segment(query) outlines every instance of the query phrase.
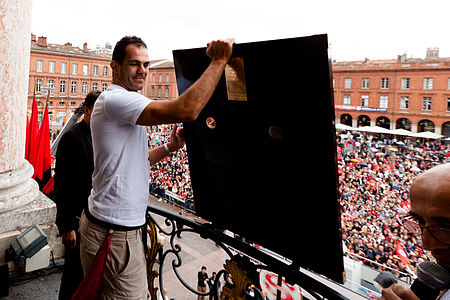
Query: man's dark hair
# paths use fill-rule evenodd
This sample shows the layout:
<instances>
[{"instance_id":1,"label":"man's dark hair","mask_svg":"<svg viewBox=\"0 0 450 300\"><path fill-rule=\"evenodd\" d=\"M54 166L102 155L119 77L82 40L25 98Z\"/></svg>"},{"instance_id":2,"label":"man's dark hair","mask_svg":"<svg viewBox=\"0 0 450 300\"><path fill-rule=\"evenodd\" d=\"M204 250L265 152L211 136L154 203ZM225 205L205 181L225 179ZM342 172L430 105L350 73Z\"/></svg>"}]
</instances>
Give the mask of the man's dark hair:
<instances>
[{"instance_id":1,"label":"man's dark hair","mask_svg":"<svg viewBox=\"0 0 450 300\"><path fill-rule=\"evenodd\" d=\"M112 59L120 64L122 64L123 61L125 57L125 49L129 44L133 44L137 46L138 47L143 47L147 48L147 46L144 41L140 38L135 36L126 36L117 42L114 48L113 52Z\"/></svg>"},{"instance_id":2,"label":"man's dark hair","mask_svg":"<svg viewBox=\"0 0 450 300\"><path fill-rule=\"evenodd\" d=\"M85 99L83 103L83 106L85 106L89 108L90 109L92 109L95 102L101 93L101 92L97 90L95 91L93 90L89 92Z\"/></svg>"}]
</instances>

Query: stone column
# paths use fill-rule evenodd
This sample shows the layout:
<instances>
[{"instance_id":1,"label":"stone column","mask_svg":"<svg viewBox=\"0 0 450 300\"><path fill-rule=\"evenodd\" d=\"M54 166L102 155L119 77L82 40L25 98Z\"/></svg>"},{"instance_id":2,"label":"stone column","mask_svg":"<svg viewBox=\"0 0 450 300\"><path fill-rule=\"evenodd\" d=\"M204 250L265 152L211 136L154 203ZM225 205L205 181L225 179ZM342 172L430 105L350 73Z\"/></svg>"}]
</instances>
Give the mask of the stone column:
<instances>
[{"instance_id":1,"label":"stone column","mask_svg":"<svg viewBox=\"0 0 450 300\"><path fill-rule=\"evenodd\" d=\"M46 226L47 230L55 227L54 223L56 211L55 204L41 193L35 180L31 178L34 172L33 168L24 158L25 153L26 121L31 39L31 14L32 0L0 0L0 128L0 264L4 261L4 250L9 247L10 241L23 229L35 223Z\"/></svg>"}]
</instances>

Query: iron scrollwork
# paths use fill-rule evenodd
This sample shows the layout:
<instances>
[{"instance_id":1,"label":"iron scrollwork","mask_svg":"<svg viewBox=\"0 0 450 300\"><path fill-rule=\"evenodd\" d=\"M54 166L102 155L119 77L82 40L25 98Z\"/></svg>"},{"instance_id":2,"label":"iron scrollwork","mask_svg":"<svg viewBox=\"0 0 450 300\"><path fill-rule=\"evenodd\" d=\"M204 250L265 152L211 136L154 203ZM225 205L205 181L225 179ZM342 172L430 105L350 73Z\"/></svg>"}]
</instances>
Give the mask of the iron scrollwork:
<instances>
[{"instance_id":1,"label":"iron scrollwork","mask_svg":"<svg viewBox=\"0 0 450 300\"><path fill-rule=\"evenodd\" d=\"M280 261L276 258L255 248L239 239L231 237L216 229L209 224L203 224L166 210L155 207L147 207L147 231L150 243L147 247L148 286L152 300L156 300L158 291L163 296L164 285L163 278L163 268L169 255L173 255L171 262L172 269L176 277L185 288L194 294L201 296L209 296L209 299L232 300L245 300L250 286L263 299L261 291L257 288L259 280L254 276L258 269L271 270L295 283L301 284L302 288L318 299L348 299L320 282L300 272L298 268ZM176 237L180 238L182 234L189 232L198 234L203 238L213 241L218 247L222 248L229 258L225 262L222 270L218 271L215 283L208 292L201 292L191 286L183 279L178 270L183 264L180 254L182 247L174 241ZM169 237L169 246L166 250L158 239L158 230L161 234ZM232 279L224 286L220 295L218 285L221 277L225 280ZM154 214L164 218L164 227L155 221ZM159 288L155 286L154 281L159 276ZM159 269L155 270L155 264L159 264ZM234 254L230 249L241 254Z\"/></svg>"}]
</instances>

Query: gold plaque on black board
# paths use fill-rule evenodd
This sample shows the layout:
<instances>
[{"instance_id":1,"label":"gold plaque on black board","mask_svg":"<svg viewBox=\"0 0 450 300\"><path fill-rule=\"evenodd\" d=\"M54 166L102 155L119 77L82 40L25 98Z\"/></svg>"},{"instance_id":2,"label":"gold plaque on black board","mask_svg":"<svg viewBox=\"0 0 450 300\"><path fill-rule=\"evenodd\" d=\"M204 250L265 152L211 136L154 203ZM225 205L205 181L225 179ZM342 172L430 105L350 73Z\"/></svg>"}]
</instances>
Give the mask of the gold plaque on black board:
<instances>
[{"instance_id":1,"label":"gold plaque on black board","mask_svg":"<svg viewBox=\"0 0 450 300\"><path fill-rule=\"evenodd\" d=\"M228 100L235 101L247 101L246 85L245 81L244 62L242 57L236 57L231 59L227 65L226 64L225 71L226 84L227 90Z\"/></svg>"}]
</instances>

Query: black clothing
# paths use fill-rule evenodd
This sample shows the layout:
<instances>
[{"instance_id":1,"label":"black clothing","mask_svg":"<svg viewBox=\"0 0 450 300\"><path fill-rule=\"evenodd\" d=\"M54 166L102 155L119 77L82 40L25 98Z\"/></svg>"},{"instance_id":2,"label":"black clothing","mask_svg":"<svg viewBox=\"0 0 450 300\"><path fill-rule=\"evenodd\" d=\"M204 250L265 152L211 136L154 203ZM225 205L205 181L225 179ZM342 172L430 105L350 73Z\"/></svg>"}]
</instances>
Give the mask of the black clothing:
<instances>
[{"instance_id":1,"label":"black clothing","mask_svg":"<svg viewBox=\"0 0 450 300\"><path fill-rule=\"evenodd\" d=\"M84 275L81 263L80 256L80 236L77 231L77 242L75 248L69 248L65 247L65 258L63 274L62 273L61 283L58 300L70 300L81 282L84 278Z\"/></svg>"},{"instance_id":2,"label":"black clothing","mask_svg":"<svg viewBox=\"0 0 450 300\"><path fill-rule=\"evenodd\" d=\"M200 270L198 273L198 286L201 287L206 287L205 280L208 279L208 276L206 272L204 273L203 274Z\"/></svg>"},{"instance_id":3,"label":"black clothing","mask_svg":"<svg viewBox=\"0 0 450 300\"><path fill-rule=\"evenodd\" d=\"M66 233L75 230L77 233L77 242L75 248L66 248L64 271L61 280L61 284L59 296L59 300L71 299L76 290L84 277L80 259L80 237L78 233L79 219L83 210L87 207L88 199L92 186L92 175L94 168L92 142L90 128L83 119L63 135L60 141L56 155L55 176L55 200L57 207L56 223L60 233Z\"/></svg>"},{"instance_id":4,"label":"black clothing","mask_svg":"<svg viewBox=\"0 0 450 300\"><path fill-rule=\"evenodd\" d=\"M84 120L73 126L61 139L56 154L55 177L55 201L57 205L57 212L56 223L60 233L66 233L78 229L79 220L82 210L87 207L87 203L92 187L92 175L94 168L92 142L90 129Z\"/></svg>"}]
</instances>

